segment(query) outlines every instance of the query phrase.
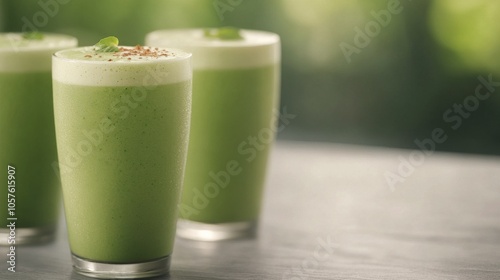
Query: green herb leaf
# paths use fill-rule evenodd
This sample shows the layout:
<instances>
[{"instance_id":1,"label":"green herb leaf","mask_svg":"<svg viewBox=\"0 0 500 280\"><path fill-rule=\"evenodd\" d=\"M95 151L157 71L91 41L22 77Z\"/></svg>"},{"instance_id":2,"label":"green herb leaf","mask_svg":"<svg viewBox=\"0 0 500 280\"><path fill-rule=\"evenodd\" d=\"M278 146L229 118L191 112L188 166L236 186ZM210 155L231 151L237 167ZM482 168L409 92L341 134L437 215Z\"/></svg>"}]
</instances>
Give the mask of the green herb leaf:
<instances>
[{"instance_id":1,"label":"green herb leaf","mask_svg":"<svg viewBox=\"0 0 500 280\"><path fill-rule=\"evenodd\" d=\"M27 32L22 34L23 39L32 40L42 40L44 38L44 34L40 32Z\"/></svg>"},{"instance_id":2,"label":"green herb leaf","mask_svg":"<svg viewBox=\"0 0 500 280\"><path fill-rule=\"evenodd\" d=\"M223 40L239 40L243 39L243 38L240 33L240 29L232 27L219 27L221 28L217 28L205 29L204 32L205 37Z\"/></svg>"},{"instance_id":3,"label":"green herb leaf","mask_svg":"<svg viewBox=\"0 0 500 280\"><path fill-rule=\"evenodd\" d=\"M109 36L100 40L96 45L95 43L96 51L99 52L117 52L119 51L118 44L119 46L119 41L117 37L113 36Z\"/></svg>"}]
</instances>

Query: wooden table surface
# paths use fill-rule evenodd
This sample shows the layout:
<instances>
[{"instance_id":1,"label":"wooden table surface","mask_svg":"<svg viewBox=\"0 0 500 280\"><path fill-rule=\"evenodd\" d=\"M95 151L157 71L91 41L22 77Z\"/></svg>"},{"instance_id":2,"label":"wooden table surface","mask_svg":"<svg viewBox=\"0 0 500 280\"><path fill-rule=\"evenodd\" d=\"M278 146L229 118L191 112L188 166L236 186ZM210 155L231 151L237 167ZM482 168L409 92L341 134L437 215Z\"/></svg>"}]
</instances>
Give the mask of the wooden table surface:
<instances>
[{"instance_id":1,"label":"wooden table surface","mask_svg":"<svg viewBox=\"0 0 500 280\"><path fill-rule=\"evenodd\" d=\"M170 277L160 277L155 279L429 279L500 279L500 157L440 153L425 156L425 162L406 174L404 180L391 189L385 178L387 172L397 173L401 160L410 156L411 151L332 144L293 142L278 142L272 156L258 239L210 243L176 240ZM73 273L64 225L62 222L57 241L49 245L17 248L17 273L7 272L5 247L1 248L0 279L47 280L89 279Z\"/></svg>"}]
</instances>

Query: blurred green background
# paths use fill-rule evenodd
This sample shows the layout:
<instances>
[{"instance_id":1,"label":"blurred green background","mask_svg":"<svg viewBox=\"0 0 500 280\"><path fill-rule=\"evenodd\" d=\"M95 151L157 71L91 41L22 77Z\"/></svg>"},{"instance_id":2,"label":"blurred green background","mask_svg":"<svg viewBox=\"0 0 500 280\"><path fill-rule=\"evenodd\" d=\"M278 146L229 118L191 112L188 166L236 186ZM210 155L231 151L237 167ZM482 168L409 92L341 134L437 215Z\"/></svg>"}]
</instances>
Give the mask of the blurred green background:
<instances>
[{"instance_id":1,"label":"blurred green background","mask_svg":"<svg viewBox=\"0 0 500 280\"><path fill-rule=\"evenodd\" d=\"M284 139L322 141L409 148L417 148L414 141L430 137L434 128L442 128L448 137L444 143L437 145L437 150L492 154L500 155L499 97L500 86L491 86L490 90L498 89L483 101L473 96L480 83L478 76L500 82L500 26L497 19L500 12L500 0L370 0L182 0L0 0L0 31L29 31L33 29L71 34L78 37L81 45L95 44L103 36L116 35L124 45L142 44L146 33L157 29L172 28L230 26L271 31L280 34L283 48L281 106L297 116L278 137ZM485 86L481 92L486 93Z\"/></svg>"}]
</instances>

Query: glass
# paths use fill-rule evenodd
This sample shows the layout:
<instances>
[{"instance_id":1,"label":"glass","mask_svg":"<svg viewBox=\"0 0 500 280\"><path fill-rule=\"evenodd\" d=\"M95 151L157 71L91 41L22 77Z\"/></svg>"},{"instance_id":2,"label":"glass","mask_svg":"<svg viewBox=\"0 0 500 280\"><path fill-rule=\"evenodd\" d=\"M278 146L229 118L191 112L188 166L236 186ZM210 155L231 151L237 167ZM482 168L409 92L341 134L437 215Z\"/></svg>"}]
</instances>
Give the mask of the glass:
<instances>
[{"instance_id":1,"label":"glass","mask_svg":"<svg viewBox=\"0 0 500 280\"><path fill-rule=\"evenodd\" d=\"M69 240L75 271L86 276L104 278L142 278L168 273L175 234L177 212L186 161L191 107L191 77L190 54L177 50L155 50L144 47L124 47L117 53L96 53L93 46L57 52L53 58L54 103L57 143L61 173L63 195Z\"/></svg>"},{"instance_id":2,"label":"glass","mask_svg":"<svg viewBox=\"0 0 500 280\"><path fill-rule=\"evenodd\" d=\"M51 77L51 56L55 51L78 45L75 37L57 34L37 34L37 38L26 38L27 34L15 33L0 33L0 180L2 184L0 191L0 221L0 245L38 244L53 240L60 210L60 187L58 170L52 167L57 158L54 124Z\"/></svg>"},{"instance_id":3,"label":"glass","mask_svg":"<svg viewBox=\"0 0 500 280\"><path fill-rule=\"evenodd\" d=\"M193 53L193 108L184 191L180 207L180 217L177 234L182 237L199 240L211 241L255 236L260 211L266 171L270 149L275 138L277 110L279 99L280 65L280 40L278 35L268 32L245 30L240 31L241 38L222 39L213 37L217 30L211 33L201 29L188 29L184 30L159 30L146 35L146 43L153 46L169 46L183 48Z\"/></svg>"}]
</instances>

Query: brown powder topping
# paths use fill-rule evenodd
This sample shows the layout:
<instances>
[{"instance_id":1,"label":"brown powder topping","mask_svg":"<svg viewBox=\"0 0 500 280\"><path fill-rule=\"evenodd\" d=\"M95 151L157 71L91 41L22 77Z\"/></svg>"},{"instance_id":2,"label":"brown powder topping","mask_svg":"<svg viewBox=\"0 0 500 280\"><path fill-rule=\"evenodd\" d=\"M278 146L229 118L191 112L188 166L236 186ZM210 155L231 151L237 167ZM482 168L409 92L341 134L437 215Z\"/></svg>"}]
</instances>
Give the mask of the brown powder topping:
<instances>
[{"instance_id":1,"label":"brown powder topping","mask_svg":"<svg viewBox=\"0 0 500 280\"><path fill-rule=\"evenodd\" d=\"M119 47L119 50L113 54L114 57L128 60L132 60L132 57L136 57L139 59L143 59L144 57L157 58L163 57L174 56L174 54L164 49L156 48L146 47L139 45L134 46L136 47ZM97 53L87 54L83 57L88 58L96 57L102 58L102 55ZM109 59L106 61L114 61L114 59Z\"/></svg>"},{"instance_id":2,"label":"brown powder topping","mask_svg":"<svg viewBox=\"0 0 500 280\"><path fill-rule=\"evenodd\" d=\"M156 58L161 57L166 57L172 55L166 50L161 50L158 48L151 48L138 45L137 44L134 48L128 47L119 47L119 51L114 54L114 56L120 57L122 58L126 58L130 56L138 56L140 60L143 57L152 57Z\"/></svg>"}]
</instances>

